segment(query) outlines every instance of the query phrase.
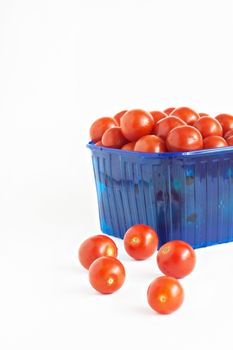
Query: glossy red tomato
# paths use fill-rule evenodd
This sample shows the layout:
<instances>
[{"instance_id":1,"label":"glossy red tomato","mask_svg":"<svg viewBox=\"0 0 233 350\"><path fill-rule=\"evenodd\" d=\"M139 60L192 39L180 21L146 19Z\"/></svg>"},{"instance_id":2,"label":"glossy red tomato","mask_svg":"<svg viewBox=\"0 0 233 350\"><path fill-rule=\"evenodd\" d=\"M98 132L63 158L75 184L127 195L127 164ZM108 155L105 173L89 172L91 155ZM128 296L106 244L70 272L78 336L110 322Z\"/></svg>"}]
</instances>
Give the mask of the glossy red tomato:
<instances>
[{"instance_id":1,"label":"glossy red tomato","mask_svg":"<svg viewBox=\"0 0 233 350\"><path fill-rule=\"evenodd\" d=\"M195 128L189 125L185 125L183 126L179 126L172 130L170 132L167 137L166 142L166 144L168 151L173 152L184 152L197 150L202 149L203 145L203 141L201 133Z\"/></svg>"},{"instance_id":2,"label":"glossy red tomato","mask_svg":"<svg viewBox=\"0 0 233 350\"><path fill-rule=\"evenodd\" d=\"M151 114L153 118L155 123L156 123L160 120L168 116L166 113L159 111L151 111L150 114Z\"/></svg>"},{"instance_id":3,"label":"glossy red tomato","mask_svg":"<svg viewBox=\"0 0 233 350\"><path fill-rule=\"evenodd\" d=\"M93 121L95 122L91 125L90 132L90 136L91 140L95 143L101 140L102 137L105 131L110 128L118 125L117 122L117 121L110 117L103 117Z\"/></svg>"},{"instance_id":4,"label":"glossy red tomato","mask_svg":"<svg viewBox=\"0 0 233 350\"><path fill-rule=\"evenodd\" d=\"M217 116L216 117L216 118L220 123L222 126L224 135L229 129L233 129L233 116L228 114L221 114Z\"/></svg>"},{"instance_id":5,"label":"glossy red tomato","mask_svg":"<svg viewBox=\"0 0 233 350\"><path fill-rule=\"evenodd\" d=\"M176 116L185 121L187 124L192 125L199 119L199 114L190 108L186 107L179 107L172 111L171 116Z\"/></svg>"},{"instance_id":6,"label":"glossy red tomato","mask_svg":"<svg viewBox=\"0 0 233 350\"><path fill-rule=\"evenodd\" d=\"M233 146L233 136L232 136L228 138L227 141L227 142L229 146Z\"/></svg>"},{"instance_id":7,"label":"glossy red tomato","mask_svg":"<svg viewBox=\"0 0 233 350\"><path fill-rule=\"evenodd\" d=\"M124 110L118 113L114 116L114 118L117 122L119 126L120 125L120 121L121 117L125 114L126 111L127 113L127 110Z\"/></svg>"},{"instance_id":8,"label":"glossy red tomato","mask_svg":"<svg viewBox=\"0 0 233 350\"><path fill-rule=\"evenodd\" d=\"M152 309L161 314L169 314L175 311L182 305L184 298L184 292L182 287L178 280L172 277L162 276L157 278L150 284L147 292L147 296L148 302Z\"/></svg>"},{"instance_id":9,"label":"glossy red tomato","mask_svg":"<svg viewBox=\"0 0 233 350\"><path fill-rule=\"evenodd\" d=\"M191 246L187 243L183 241L178 240L174 240L166 243L159 249L157 256L157 260L158 266L162 272L166 275L176 278L182 278L186 276L192 272L195 266L196 260L195 252Z\"/></svg>"},{"instance_id":10,"label":"glossy red tomato","mask_svg":"<svg viewBox=\"0 0 233 350\"><path fill-rule=\"evenodd\" d=\"M230 137L233 136L233 129L229 129L224 135L224 137L226 140Z\"/></svg>"},{"instance_id":11,"label":"glossy red tomato","mask_svg":"<svg viewBox=\"0 0 233 350\"><path fill-rule=\"evenodd\" d=\"M175 109L175 107L168 107L170 108L166 108L164 111L164 113L167 113L165 114L170 115Z\"/></svg>"},{"instance_id":12,"label":"glossy red tomato","mask_svg":"<svg viewBox=\"0 0 233 350\"><path fill-rule=\"evenodd\" d=\"M154 128L153 131L154 134L163 139L167 139L166 138L169 132L173 129L178 126L186 125L186 123L178 117L170 116L161 120L156 123Z\"/></svg>"},{"instance_id":13,"label":"glossy red tomato","mask_svg":"<svg viewBox=\"0 0 233 350\"><path fill-rule=\"evenodd\" d=\"M203 140L203 147L204 149L208 149L215 148L224 147L228 146L228 144L226 140L222 137L218 136L209 136Z\"/></svg>"},{"instance_id":14,"label":"glossy red tomato","mask_svg":"<svg viewBox=\"0 0 233 350\"><path fill-rule=\"evenodd\" d=\"M136 141L143 136L151 133L152 130L154 125L154 121L153 118L150 113L140 109L133 109L135 110L130 110L125 113L122 117L120 123L123 135L130 141Z\"/></svg>"},{"instance_id":15,"label":"glossy red tomato","mask_svg":"<svg viewBox=\"0 0 233 350\"><path fill-rule=\"evenodd\" d=\"M101 141L97 141L99 142L95 143L96 146L103 146L102 142Z\"/></svg>"},{"instance_id":16,"label":"glossy red tomato","mask_svg":"<svg viewBox=\"0 0 233 350\"><path fill-rule=\"evenodd\" d=\"M103 294L110 294L118 290L123 284L125 280L125 271L124 267L121 262L117 259L113 257L101 257L94 261L91 265L89 269L89 280L93 288L99 292Z\"/></svg>"},{"instance_id":17,"label":"glossy red tomato","mask_svg":"<svg viewBox=\"0 0 233 350\"><path fill-rule=\"evenodd\" d=\"M123 135L120 127L113 127L107 130L106 130L102 137L102 142L103 146L111 148L116 148L116 149L120 148L129 141L123 136Z\"/></svg>"},{"instance_id":18,"label":"glossy red tomato","mask_svg":"<svg viewBox=\"0 0 233 350\"><path fill-rule=\"evenodd\" d=\"M104 256L108 256L117 257L118 251L117 247L113 240L107 236L103 235L95 235L85 240L81 245L78 252L79 258L80 263L87 269L89 268L93 261L94 261L98 258Z\"/></svg>"},{"instance_id":19,"label":"glossy red tomato","mask_svg":"<svg viewBox=\"0 0 233 350\"><path fill-rule=\"evenodd\" d=\"M153 153L166 152L166 146L164 140L157 136L153 135L148 135L141 137L136 143L134 149L135 151L140 152L146 152Z\"/></svg>"},{"instance_id":20,"label":"glossy red tomato","mask_svg":"<svg viewBox=\"0 0 233 350\"><path fill-rule=\"evenodd\" d=\"M135 142L131 142L126 144L121 148L124 150L130 151L134 151L135 146Z\"/></svg>"},{"instance_id":21,"label":"glossy red tomato","mask_svg":"<svg viewBox=\"0 0 233 350\"><path fill-rule=\"evenodd\" d=\"M221 136L222 136L223 132L221 124L215 119L208 116L202 116L204 117L200 117L200 118L193 126L199 130L203 137L203 138L214 135Z\"/></svg>"},{"instance_id":22,"label":"glossy red tomato","mask_svg":"<svg viewBox=\"0 0 233 350\"><path fill-rule=\"evenodd\" d=\"M158 236L155 230L154 230L149 226L142 224L137 224L128 229L124 237L124 246L127 253L133 258L137 260L144 260L150 257L156 250L158 246Z\"/></svg>"}]
</instances>

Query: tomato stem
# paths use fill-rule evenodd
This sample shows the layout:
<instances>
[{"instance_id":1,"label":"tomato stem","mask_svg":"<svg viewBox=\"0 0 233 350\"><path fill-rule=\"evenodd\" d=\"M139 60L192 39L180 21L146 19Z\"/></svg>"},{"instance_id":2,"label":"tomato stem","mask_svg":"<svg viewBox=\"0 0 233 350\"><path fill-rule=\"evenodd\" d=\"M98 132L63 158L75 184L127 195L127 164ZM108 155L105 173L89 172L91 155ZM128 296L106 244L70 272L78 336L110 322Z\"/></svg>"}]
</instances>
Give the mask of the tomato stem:
<instances>
[{"instance_id":1,"label":"tomato stem","mask_svg":"<svg viewBox=\"0 0 233 350\"><path fill-rule=\"evenodd\" d=\"M133 237L131 241L133 245L134 244L138 244L140 241L141 240L137 237Z\"/></svg>"},{"instance_id":2,"label":"tomato stem","mask_svg":"<svg viewBox=\"0 0 233 350\"><path fill-rule=\"evenodd\" d=\"M165 303L167 301L167 297L164 295L160 295L159 298L160 302Z\"/></svg>"},{"instance_id":3,"label":"tomato stem","mask_svg":"<svg viewBox=\"0 0 233 350\"><path fill-rule=\"evenodd\" d=\"M115 280L111 277L110 277L107 282L109 285L112 285L114 281Z\"/></svg>"},{"instance_id":4,"label":"tomato stem","mask_svg":"<svg viewBox=\"0 0 233 350\"><path fill-rule=\"evenodd\" d=\"M163 254L167 254L169 252L170 248L170 246L167 246L163 248L162 251Z\"/></svg>"}]
</instances>

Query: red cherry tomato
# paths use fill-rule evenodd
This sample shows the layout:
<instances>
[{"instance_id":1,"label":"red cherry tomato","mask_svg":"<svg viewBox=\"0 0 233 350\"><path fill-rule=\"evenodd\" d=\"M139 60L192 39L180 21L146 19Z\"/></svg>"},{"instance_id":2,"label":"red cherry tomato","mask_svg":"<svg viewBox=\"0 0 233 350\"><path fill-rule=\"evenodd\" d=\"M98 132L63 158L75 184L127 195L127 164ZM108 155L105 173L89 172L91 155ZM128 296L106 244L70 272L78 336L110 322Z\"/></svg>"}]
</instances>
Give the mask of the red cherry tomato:
<instances>
[{"instance_id":1,"label":"red cherry tomato","mask_svg":"<svg viewBox=\"0 0 233 350\"><path fill-rule=\"evenodd\" d=\"M123 135L120 127L113 127L107 130L106 130L102 137L102 142L103 146L111 148L120 148L129 141L123 136Z\"/></svg>"},{"instance_id":2,"label":"red cherry tomato","mask_svg":"<svg viewBox=\"0 0 233 350\"><path fill-rule=\"evenodd\" d=\"M200 117L202 117L206 116L210 117L210 115L206 113L198 113Z\"/></svg>"},{"instance_id":3,"label":"red cherry tomato","mask_svg":"<svg viewBox=\"0 0 233 350\"><path fill-rule=\"evenodd\" d=\"M168 116L166 113L159 111L151 111L150 114L151 114L153 118L155 123L156 123L160 120Z\"/></svg>"},{"instance_id":4,"label":"red cherry tomato","mask_svg":"<svg viewBox=\"0 0 233 350\"><path fill-rule=\"evenodd\" d=\"M186 107L181 107L177 108L169 115L178 117L183 120L187 123L187 124L192 125L199 119L199 114L190 108Z\"/></svg>"},{"instance_id":5,"label":"red cherry tomato","mask_svg":"<svg viewBox=\"0 0 233 350\"><path fill-rule=\"evenodd\" d=\"M167 113L165 114L170 115L175 109L175 107L168 107L170 108L166 108L164 111L164 113Z\"/></svg>"},{"instance_id":6,"label":"red cherry tomato","mask_svg":"<svg viewBox=\"0 0 233 350\"><path fill-rule=\"evenodd\" d=\"M127 253L133 258L137 260L144 260L150 257L156 250L158 246L158 237L156 231L149 226L141 224L137 224L128 229L124 237L124 246Z\"/></svg>"},{"instance_id":7,"label":"red cherry tomato","mask_svg":"<svg viewBox=\"0 0 233 350\"><path fill-rule=\"evenodd\" d=\"M182 278L186 276L192 272L195 266L196 260L195 253L192 247L187 243L183 241L175 240L165 243L159 250L157 256L157 260L158 266L162 272L166 275L176 278Z\"/></svg>"},{"instance_id":8,"label":"red cherry tomato","mask_svg":"<svg viewBox=\"0 0 233 350\"><path fill-rule=\"evenodd\" d=\"M233 136L233 129L229 129L224 135L224 137L226 140L230 137Z\"/></svg>"},{"instance_id":9,"label":"red cherry tomato","mask_svg":"<svg viewBox=\"0 0 233 350\"><path fill-rule=\"evenodd\" d=\"M120 120L123 115L128 111L126 110L124 110L118 113L114 116L114 118L117 122L119 126L120 124Z\"/></svg>"},{"instance_id":10,"label":"red cherry tomato","mask_svg":"<svg viewBox=\"0 0 233 350\"><path fill-rule=\"evenodd\" d=\"M215 148L224 147L228 146L228 144L226 140L222 137L221 136L217 136L213 135L213 136L206 137L203 141L203 147L204 149L208 149Z\"/></svg>"},{"instance_id":11,"label":"red cherry tomato","mask_svg":"<svg viewBox=\"0 0 233 350\"><path fill-rule=\"evenodd\" d=\"M166 152L166 146L164 140L154 135L148 135L141 137L136 143L134 149L135 151L140 152L146 152L153 153Z\"/></svg>"},{"instance_id":12,"label":"red cherry tomato","mask_svg":"<svg viewBox=\"0 0 233 350\"><path fill-rule=\"evenodd\" d=\"M124 267L121 262L117 259L113 257L101 257L94 261L91 265L89 269L89 280L93 288L99 292L103 294L110 294L118 290L123 284L125 280L125 271Z\"/></svg>"},{"instance_id":13,"label":"red cherry tomato","mask_svg":"<svg viewBox=\"0 0 233 350\"><path fill-rule=\"evenodd\" d=\"M94 261L98 258L104 256L108 256L117 257L118 251L117 247L113 240L107 236L103 235L95 235L85 240L81 245L78 252L79 258L80 263L87 269L89 269L89 268L93 261Z\"/></svg>"},{"instance_id":14,"label":"red cherry tomato","mask_svg":"<svg viewBox=\"0 0 233 350\"><path fill-rule=\"evenodd\" d=\"M102 142L101 141L97 141L99 142L95 143L96 146L103 146Z\"/></svg>"},{"instance_id":15,"label":"red cherry tomato","mask_svg":"<svg viewBox=\"0 0 233 350\"><path fill-rule=\"evenodd\" d=\"M228 138L227 141L227 142L229 146L233 146L233 136L232 136Z\"/></svg>"},{"instance_id":16,"label":"red cherry tomato","mask_svg":"<svg viewBox=\"0 0 233 350\"><path fill-rule=\"evenodd\" d=\"M121 148L124 150L130 151L134 151L135 146L135 142L131 142L126 144Z\"/></svg>"},{"instance_id":17,"label":"red cherry tomato","mask_svg":"<svg viewBox=\"0 0 233 350\"><path fill-rule=\"evenodd\" d=\"M173 129L178 126L186 125L186 123L178 117L170 116L161 120L156 123L154 128L153 131L154 134L163 139L167 139L166 138L169 132Z\"/></svg>"},{"instance_id":18,"label":"red cherry tomato","mask_svg":"<svg viewBox=\"0 0 233 350\"><path fill-rule=\"evenodd\" d=\"M184 298L184 292L182 287L178 280L172 277L162 276L157 278L150 284L147 292L147 296L148 302L152 309L156 311L161 314L169 314L175 311L182 305Z\"/></svg>"},{"instance_id":19,"label":"red cherry tomato","mask_svg":"<svg viewBox=\"0 0 233 350\"><path fill-rule=\"evenodd\" d=\"M222 126L224 135L229 129L233 129L233 116L228 114L221 114L217 116L216 116L215 120L216 118L220 123Z\"/></svg>"},{"instance_id":20,"label":"red cherry tomato","mask_svg":"<svg viewBox=\"0 0 233 350\"><path fill-rule=\"evenodd\" d=\"M95 122L91 125L90 132L90 136L91 140L95 143L101 140L102 137L105 131L110 128L118 125L116 120L112 119L114 118L107 117L103 117L93 121Z\"/></svg>"},{"instance_id":21,"label":"red cherry tomato","mask_svg":"<svg viewBox=\"0 0 233 350\"><path fill-rule=\"evenodd\" d=\"M213 135L222 136L223 132L221 124L215 119L208 116L202 116L204 117L200 117L200 118L193 126L199 130L203 137L204 138L208 137Z\"/></svg>"},{"instance_id":22,"label":"red cherry tomato","mask_svg":"<svg viewBox=\"0 0 233 350\"><path fill-rule=\"evenodd\" d=\"M153 118L150 113L140 109L133 109L135 110L130 110L125 113L122 117L120 123L123 135L130 141L136 141L143 136L151 133L152 130L154 125L154 121Z\"/></svg>"},{"instance_id":23,"label":"red cherry tomato","mask_svg":"<svg viewBox=\"0 0 233 350\"><path fill-rule=\"evenodd\" d=\"M172 130L170 132L167 137L166 142L166 144L168 151L173 152L184 152L198 150L202 148L203 146L203 141L201 133L195 128L191 126L187 125L183 125L185 126L179 126Z\"/></svg>"}]
</instances>

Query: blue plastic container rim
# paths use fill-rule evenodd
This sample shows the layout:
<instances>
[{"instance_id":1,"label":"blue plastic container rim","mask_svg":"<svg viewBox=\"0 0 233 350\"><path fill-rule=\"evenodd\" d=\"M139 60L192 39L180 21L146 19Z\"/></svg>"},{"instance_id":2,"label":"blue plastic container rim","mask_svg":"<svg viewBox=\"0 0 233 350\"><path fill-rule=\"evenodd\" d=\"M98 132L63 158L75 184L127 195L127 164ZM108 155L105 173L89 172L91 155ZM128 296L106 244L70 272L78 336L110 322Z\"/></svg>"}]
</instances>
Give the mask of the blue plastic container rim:
<instances>
[{"instance_id":1,"label":"blue plastic container rim","mask_svg":"<svg viewBox=\"0 0 233 350\"><path fill-rule=\"evenodd\" d=\"M204 149L195 151L187 152L172 152L154 153L131 151L130 151L119 149L110 148L102 146L96 146L91 140L87 145L87 147L93 151L100 151L102 150L107 153L116 153L116 154L128 156L129 155L137 157L146 158L169 158L167 157L174 158L180 158L196 156L221 155L221 154L225 155L233 152L233 146L224 147L209 149Z\"/></svg>"}]
</instances>

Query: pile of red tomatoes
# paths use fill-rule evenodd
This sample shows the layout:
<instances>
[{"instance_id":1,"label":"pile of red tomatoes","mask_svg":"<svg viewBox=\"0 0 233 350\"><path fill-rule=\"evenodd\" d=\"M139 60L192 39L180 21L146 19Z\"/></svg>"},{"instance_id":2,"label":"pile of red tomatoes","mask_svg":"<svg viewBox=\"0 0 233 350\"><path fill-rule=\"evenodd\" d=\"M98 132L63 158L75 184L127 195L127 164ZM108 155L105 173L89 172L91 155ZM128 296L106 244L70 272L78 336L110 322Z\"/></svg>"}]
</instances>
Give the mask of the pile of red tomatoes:
<instances>
[{"instance_id":1,"label":"pile of red tomatoes","mask_svg":"<svg viewBox=\"0 0 233 350\"><path fill-rule=\"evenodd\" d=\"M179 308L182 304L184 299L184 293L182 285L178 280L190 274L195 266L196 259L194 250L188 243L179 240L175 240L166 243L159 248L157 255L157 264L163 275L154 279L149 285L147 291L147 301L151 308L157 312L163 314L168 314L173 312ZM92 287L100 293L105 294L110 294L115 292L123 286L126 276L125 268L122 262L117 259L118 253L118 249L115 243L110 237L103 235L95 235L85 240L79 248L79 260L83 267L88 269L89 281ZM158 247L158 236L155 230L148 225L138 224L129 228L125 234L124 239L124 246L126 253L136 260L144 260L152 256L156 251Z\"/></svg>"},{"instance_id":2,"label":"pile of red tomatoes","mask_svg":"<svg viewBox=\"0 0 233 350\"><path fill-rule=\"evenodd\" d=\"M192 109L187 107L181 107L177 108L169 108L163 111L154 111L148 112L141 109L126 110L118 113L113 117L103 117L98 119L91 125L90 132L91 139L97 146L141 152L184 152L221 147L233 146L233 116L229 114L220 114L214 118L207 114L203 113L198 113Z\"/></svg>"}]
</instances>

